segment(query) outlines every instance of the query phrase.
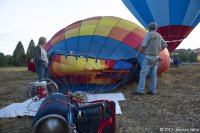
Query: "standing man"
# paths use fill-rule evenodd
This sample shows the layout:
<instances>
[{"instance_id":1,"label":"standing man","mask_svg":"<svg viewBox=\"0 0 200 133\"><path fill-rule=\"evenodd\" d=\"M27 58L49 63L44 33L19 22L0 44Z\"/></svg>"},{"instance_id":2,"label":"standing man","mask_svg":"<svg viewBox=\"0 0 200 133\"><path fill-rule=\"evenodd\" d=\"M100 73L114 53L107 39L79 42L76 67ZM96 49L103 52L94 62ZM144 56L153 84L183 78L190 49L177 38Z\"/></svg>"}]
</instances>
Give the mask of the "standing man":
<instances>
[{"instance_id":1,"label":"standing man","mask_svg":"<svg viewBox=\"0 0 200 133\"><path fill-rule=\"evenodd\" d=\"M36 45L35 54L36 70L37 75L38 73L38 80L40 81L44 78L48 78L48 63L49 63L46 50L45 51L44 46L46 43L46 38L44 37L40 37L38 43L37 47Z\"/></svg>"},{"instance_id":2,"label":"standing man","mask_svg":"<svg viewBox=\"0 0 200 133\"><path fill-rule=\"evenodd\" d=\"M144 58L141 69L140 74L140 78L138 86L136 91L131 94L136 95L142 95L144 94L143 90L144 92L146 77L149 73L150 75L150 81L149 90L147 94L154 95L156 94L157 75L157 66L159 62L159 55L160 51L164 50L167 46L166 42L164 40L160 34L156 32L157 28L157 24L154 22L153 22L148 25L149 31L145 36L145 37L135 57L137 58L138 57L138 53L142 50L144 50Z\"/></svg>"}]
</instances>

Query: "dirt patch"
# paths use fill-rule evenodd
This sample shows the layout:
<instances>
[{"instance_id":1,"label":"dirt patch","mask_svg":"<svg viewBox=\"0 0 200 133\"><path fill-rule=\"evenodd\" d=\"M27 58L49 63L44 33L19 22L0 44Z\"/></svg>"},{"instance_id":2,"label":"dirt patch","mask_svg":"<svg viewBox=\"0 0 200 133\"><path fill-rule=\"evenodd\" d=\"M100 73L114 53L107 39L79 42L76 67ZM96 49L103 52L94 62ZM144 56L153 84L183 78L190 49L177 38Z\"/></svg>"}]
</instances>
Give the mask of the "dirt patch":
<instances>
[{"instance_id":1,"label":"dirt patch","mask_svg":"<svg viewBox=\"0 0 200 133\"><path fill-rule=\"evenodd\" d=\"M200 66L189 66L191 67L171 68L167 74L165 74L158 78L157 94L154 96L145 95L143 96L131 96L130 93L136 88L137 84L133 83L127 85L114 91L115 92L122 92L125 96L126 100L120 103L123 115L116 115L116 132L129 133L141 133L145 132L150 133L160 132L160 130L175 132L186 130L191 128L196 129L196 132L200 131L200 89L199 85L200 73ZM36 75L27 71L10 71L8 72L0 70L0 109L12 103L17 102L22 102L28 98L28 95L26 91L28 82L36 80ZM0 119L0 133L31 133L31 118L27 117L26 118ZM148 80L145 88L148 88Z\"/></svg>"}]
</instances>

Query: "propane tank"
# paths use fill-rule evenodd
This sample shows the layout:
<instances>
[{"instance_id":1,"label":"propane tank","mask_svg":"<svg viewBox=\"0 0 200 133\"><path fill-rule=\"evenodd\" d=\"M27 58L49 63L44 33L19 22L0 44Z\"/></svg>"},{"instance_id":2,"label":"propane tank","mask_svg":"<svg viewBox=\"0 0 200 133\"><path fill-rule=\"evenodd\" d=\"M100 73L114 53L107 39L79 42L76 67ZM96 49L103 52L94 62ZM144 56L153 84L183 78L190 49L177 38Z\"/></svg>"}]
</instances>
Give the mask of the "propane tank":
<instances>
[{"instance_id":1,"label":"propane tank","mask_svg":"<svg viewBox=\"0 0 200 133\"><path fill-rule=\"evenodd\" d=\"M32 124L33 128L33 132L31 133L66 133L70 132L71 124L70 126L68 121L69 119L71 120L70 123L72 122L73 124L72 118L74 114L71 111L70 115L70 119L69 117L68 119L69 115L67 112L69 112L69 106L70 102L68 98L66 98L63 94L59 93L55 93L51 95L50 95L43 101L38 110L38 111L33 119ZM73 127L74 129L77 127Z\"/></svg>"}]
</instances>

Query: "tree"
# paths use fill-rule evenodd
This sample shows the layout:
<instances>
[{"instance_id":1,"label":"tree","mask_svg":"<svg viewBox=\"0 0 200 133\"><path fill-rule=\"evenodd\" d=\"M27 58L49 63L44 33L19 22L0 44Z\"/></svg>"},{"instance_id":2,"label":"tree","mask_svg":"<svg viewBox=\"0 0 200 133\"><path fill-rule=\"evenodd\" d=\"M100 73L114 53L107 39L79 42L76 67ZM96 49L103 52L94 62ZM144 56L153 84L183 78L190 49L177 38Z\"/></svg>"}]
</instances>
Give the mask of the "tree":
<instances>
[{"instance_id":1,"label":"tree","mask_svg":"<svg viewBox=\"0 0 200 133\"><path fill-rule=\"evenodd\" d=\"M196 62L197 61L197 57L198 53L196 53L192 51L191 53L190 51L190 57L189 58L190 62Z\"/></svg>"},{"instance_id":2,"label":"tree","mask_svg":"<svg viewBox=\"0 0 200 133\"><path fill-rule=\"evenodd\" d=\"M190 56L188 52L186 51L185 51L179 54L180 61L181 60L183 62L189 62L189 56Z\"/></svg>"},{"instance_id":3,"label":"tree","mask_svg":"<svg viewBox=\"0 0 200 133\"><path fill-rule=\"evenodd\" d=\"M26 57L23 45L22 45L21 41L19 41L13 53L13 61L15 62L13 62L15 66L26 66L27 62L26 61Z\"/></svg>"},{"instance_id":4,"label":"tree","mask_svg":"<svg viewBox=\"0 0 200 133\"><path fill-rule=\"evenodd\" d=\"M26 54L27 63L31 58L32 60L34 57L35 44L33 40L31 40L28 47Z\"/></svg>"},{"instance_id":5,"label":"tree","mask_svg":"<svg viewBox=\"0 0 200 133\"><path fill-rule=\"evenodd\" d=\"M4 54L0 52L0 67L5 66L5 55Z\"/></svg>"},{"instance_id":6,"label":"tree","mask_svg":"<svg viewBox=\"0 0 200 133\"><path fill-rule=\"evenodd\" d=\"M14 65L13 61L13 57L10 55L6 55L5 58L5 65L8 66L13 66Z\"/></svg>"},{"instance_id":7,"label":"tree","mask_svg":"<svg viewBox=\"0 0 200 133\"><path fill-rule=\"evenodd\" d=\"M176 55L176 57L177 57L183 62L196 62L197 52L198 49L193 50L191 49L176 49L178 50L174 50L171 54L172 55Z\"/></svg>"}]
</instances>

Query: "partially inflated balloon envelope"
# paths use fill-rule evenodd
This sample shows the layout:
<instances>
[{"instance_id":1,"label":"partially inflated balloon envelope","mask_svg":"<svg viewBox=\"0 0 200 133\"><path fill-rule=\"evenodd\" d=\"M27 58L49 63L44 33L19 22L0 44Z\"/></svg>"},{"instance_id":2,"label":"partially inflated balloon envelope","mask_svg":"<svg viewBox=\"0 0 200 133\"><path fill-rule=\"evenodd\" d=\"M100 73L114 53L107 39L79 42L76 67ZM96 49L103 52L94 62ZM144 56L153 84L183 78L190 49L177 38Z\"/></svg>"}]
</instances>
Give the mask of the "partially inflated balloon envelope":
<instances>
[{"instance_id":1,"label":"partially inflated balloon envelope","mask_svg":"<svg viewBox=\"0 0 200 133\"><path fill-rule=\"evenodd\" d=\"M69 89L72 91L109 91L123 84L127 79L127 78L132 76L137 78L139 73L139 68L143 60L143 53L140 53L138 59L139 65L135 65L134 63L130 61L135 55L142 42L144 37L147 31L134 23L117 17L106 16L104 17L94 17L79 21L76 22L62 29L55 34L48 42L45 46L45 48L48 52L48 56L52 57L51 58L50 62L50 74L52 79L58 83L61 87ZM158 72L161 73L165 72L169 67L169 54L167 48L161 52L160 57L163 59L159 66Z\"/></svg>"},{"instance_id":2,"label":"partially inflated balloon envelope","mask_svg":"<svg viewBox=\"0 0 200 133\"><path fill-rule=\"evenodd\" d=\"M197 62L200 63L200 49L198 52L197 58Z\"/></svg>"},{"instance_id":3,"label":"partially inflated balloon envelope","mask_svg":"<svg viewBox=\"0 0 200 133\"><path fill-rule=\"evenodd\" d=\"M200 0L122 0L125 5L138 20L145 28L149 28L148 27L147 25L151 22L156 22L158 25L158 31L168 43L168 50L171 51L175 50L177 46L181 43L198 24L200 21ZM193 44L189 44L187 45L191 45Z\"/></svg>"}]
</instances>

